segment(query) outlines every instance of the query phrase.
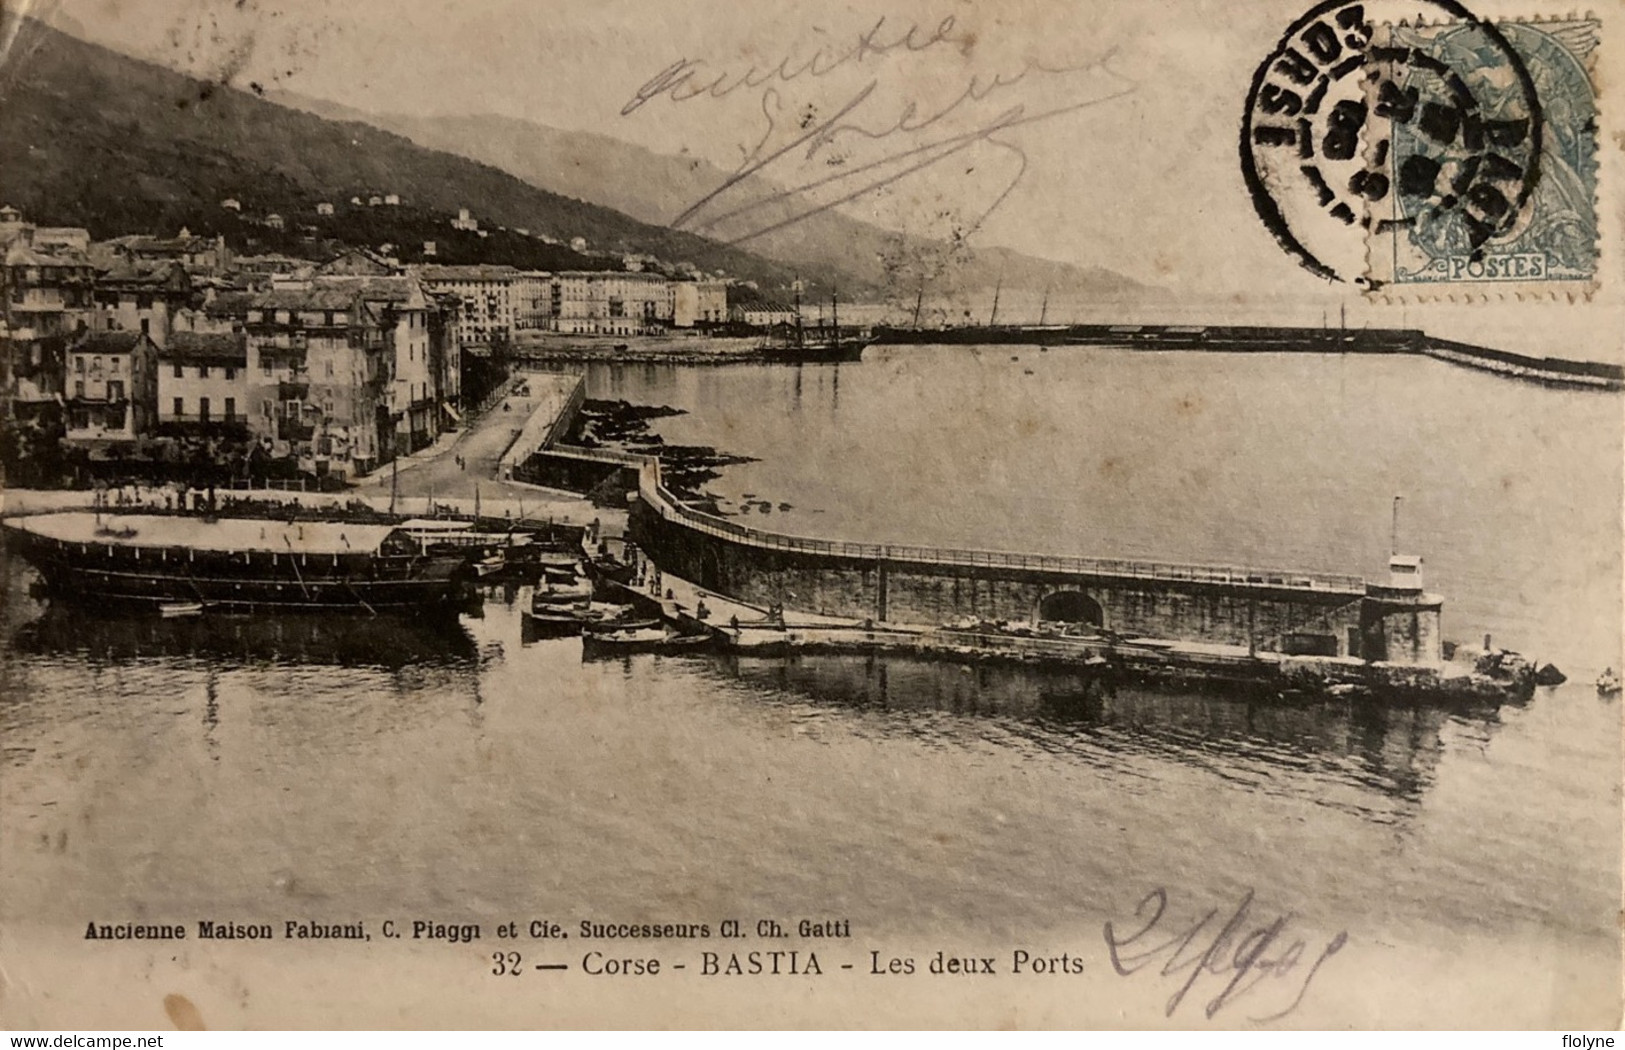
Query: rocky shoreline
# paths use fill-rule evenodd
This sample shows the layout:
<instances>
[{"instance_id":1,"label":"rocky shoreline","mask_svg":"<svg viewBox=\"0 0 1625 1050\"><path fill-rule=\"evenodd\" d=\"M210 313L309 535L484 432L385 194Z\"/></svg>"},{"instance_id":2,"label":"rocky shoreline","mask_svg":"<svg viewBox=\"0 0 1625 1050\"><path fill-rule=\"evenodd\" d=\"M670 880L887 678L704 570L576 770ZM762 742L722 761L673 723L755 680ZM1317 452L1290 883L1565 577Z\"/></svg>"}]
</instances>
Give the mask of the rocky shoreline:
<instances>
[{"instance_id":1,"label":"rocky shoreline","mask_svg":"<svg viewBox=\"0 0 1625 1050\"><path fill-rule=\"evenodd\" d=\"M718 496L703 487L721 477L721 470L727 466L756 462L754 457L725 452L709 446L670 444L651 429L651 421L686 414L685 410L664 406L635 405L623 400L589 399L583 402L564 440L564 444L586 448L599 448L655 457L660 460L664 482L675 495L710 513L723 513L718 506Z\"/></svg>"}]
</instances>

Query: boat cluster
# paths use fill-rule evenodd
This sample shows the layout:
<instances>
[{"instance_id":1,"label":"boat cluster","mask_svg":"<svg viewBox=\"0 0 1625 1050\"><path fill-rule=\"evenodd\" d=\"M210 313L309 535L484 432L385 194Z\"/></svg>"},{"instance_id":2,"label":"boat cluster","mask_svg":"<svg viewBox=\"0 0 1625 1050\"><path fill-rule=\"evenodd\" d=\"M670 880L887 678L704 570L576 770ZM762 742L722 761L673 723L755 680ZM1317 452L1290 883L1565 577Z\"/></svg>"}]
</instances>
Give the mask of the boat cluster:
<instances>
[{"instance_id":1,"label":"boat cluster","mask_svg":"<svg viewBox=\"0 0 1625 1050\"><path fill-rule=\"evenodd\" d=\"M631 571L622 563L608 555L592 560L551 556L544 561L525 616L527 638L582 636L584 656L640 652L684 651L699 648L713 641L712 632L669 624L658 604L623 586Z\"/></svg>"}]
</instances>

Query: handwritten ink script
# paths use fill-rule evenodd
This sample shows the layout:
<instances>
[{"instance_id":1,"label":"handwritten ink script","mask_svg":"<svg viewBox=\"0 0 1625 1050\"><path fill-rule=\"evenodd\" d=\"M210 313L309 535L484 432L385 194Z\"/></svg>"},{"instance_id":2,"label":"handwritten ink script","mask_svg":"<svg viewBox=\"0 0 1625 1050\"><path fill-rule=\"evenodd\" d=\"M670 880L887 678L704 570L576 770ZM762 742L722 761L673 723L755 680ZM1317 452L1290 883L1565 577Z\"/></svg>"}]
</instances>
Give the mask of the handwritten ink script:
<instances>
[{"instance_id":1,"label":"handwritten ink script","mask_svg":"<svg viewBox=\"0 0 1625 1050\"><path fill-rule=\"evenodd\" d=\"M1185 925L1167 918L1168 893L1159 887L1142 898L1134 910L1134 921L1126 929L1108 920L1103 929L1114 970L1126 978L1146 971L1173 981L1173 990L1165 1005L1165 1015L1172 1018L1189 995L1206 996L1208 986L1215 990L1202 1006L1207 1019L1214 1019L1226 1008L1247 999L1277 1007L1273 1012L1247 1018L1259 1023L1282 1019L1298 1007L1322 966L1345 946L1348 934L1344 930L1313 950L1308 939L1287 933L1293 915L1256 916L1253 891L1249 889L1224 919L1219 908L1210 909L1195 922Z\"/></svg>"},{"instance_id":2,"label":"handwritten ink script","mask_svg":"<svg viewBox=\"0 0 1625 1050\"><path fill-rule=\"evenodd\" d=\"M794 45L775 59L738 68L686 57L671 62L638 88L620 111L627 118L658 102L682 106L705 102L747 115L754 126L738 147L739 163L720 183L684 209L671 223L733 243L749 241L858 199L880 195L903 180L930 170L935 181L953 173L960 182L979 172L966 233L985 222L1027 174L1029 158L1018 132L1120 97L1132 89L1131 82L1108 67L1112 53L1056 62L1026 55L981 60L981 52L995 50L983 36L948 16L932 25L893 25L884 17L846 38L816 30L822 40Z\"/></svg>"}]
</instances>

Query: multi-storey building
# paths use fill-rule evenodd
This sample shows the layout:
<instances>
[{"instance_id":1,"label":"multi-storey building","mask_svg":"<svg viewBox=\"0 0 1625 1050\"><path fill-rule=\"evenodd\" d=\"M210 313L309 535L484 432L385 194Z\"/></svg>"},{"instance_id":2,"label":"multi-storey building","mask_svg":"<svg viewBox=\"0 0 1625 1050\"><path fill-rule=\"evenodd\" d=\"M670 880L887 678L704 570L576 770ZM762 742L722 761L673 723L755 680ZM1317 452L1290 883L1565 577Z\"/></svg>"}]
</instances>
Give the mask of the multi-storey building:
<instances>
[{"instance_id":1,"label":"multi-storey building","mask_svg":"<svg viewBox=\"0 0 1625 1050\"><path fill-rule=\"evenodd\" d=\"M380 461L379 410L387 406L385 394L392 372L381 329L367 324L363 305L350 289L309 287L300 289L274 289L256 295L246 313L246 395L250 430L268 444L274 455L294 455L309 463L313 472L345 474L368 470Z\"/></svg>"},{"instance_id":2,"label":"multi-storey building","mask_svg":"<svg viewBox=\"0 0 1625 1050\"><path fill-rule=\"evenodd\" d=\"M510 340L514 327L513 283L518 269L504 265L427 265L415 268L413 273L430 292L455 296L460 302L457 323L457 335L460 345L465 348L489 346Z\"/></svg>"},{"instance_id":3,"label":"multi-storey building","mask_svg":"<svg viewBox=\"0 0 1625 1050\"><path fill-rule=\"evenodd\" d=\"M246 394L250 429L271 444L274 453L291 453L316 474L359 474L432 442L455 411L446 406L455 399L459 349L440 303L413 277L317 277L303 287L274 288L253 298L247 312Z\"/></svg>"},{"instance_id":4,"label":"multi-storey building","mask_svg":"<svg viewBox=\"0 0 1625 1050\"><path fill-rule=\"evenodd\" d=\"M20 418L33 418L41 409L58 404L65 391L65 355L68 343L87 327L94 308L92 292L95 271L80 245L85 241L71 231L54 231L25 224L15 209L0 209L0 333L0 384L8 412Z\"/></svg>"},{"instance_id":5,"label":"multi-storey building","mask_svg":"<svg viewBox=\"0 0 1625 1050\"><path fill-rule=\"evenodd\" d=\"M246 430L247 350L243 332L202 332L174 330L167 341L157 352L157 422L161 432L227 432Z\"/></svg>"},{"instance_id":6,"label":"multi-storey building","mask_svg":"<svg viewBox=\"0 0 1625 1050\"><path fill-rule=\"evenodd\" d=\"M672 322L675 327L690 327L720 324L728 322L727 283L719 280L681 280L670 282Z\"/></svg>"},{"instance_id":7,"label":"multi-storey building","mask_svg":"<svg viewBox=\"0 0 1625 1050\"><path fill-rule=\"evenodd\" d=\"M151 431L157 396L156 368L158 348L149 335L139 331L86 331L82 332L69 351L68 389L64 400L66 435L68 442L91 446L133 441Z\"/></svg>"},{"instance_id":8,"label":"multi-storey building","mask_svg":"<svg viewBox=\"0 0 1625 1050\"><path fill-rule=\"evenodd\" d=\"M514 274L511 284L511 296L514 331L519 332L544 330L550 327L553 311L552 274L540 271L521 271Z\"/></svg>"},{"instance_id":9,"label":"multi-storey building","mask_svg":"<svg viewBox=\"0 0 1625 1050\"><path fill-rule=\"evenodd\" d=\"M554 275L552 328L558 331L579 334L605 334L628 335L662 331L673 320L674 302L664 277L655 273L613 271L569 271Z\"/></svg>"},{"instance_id":10,"label":"multi-storey building","mask_svg":"<svg viewBox=\"0 0 1625 1050\"><path fill-rule=\"evenodd\" d=\"M165 345L175 316L190 306L193 292L192 282L184 267L175 261L147 262L119 261L112 268L97 274L93 295L96 311L90 326L98 330L140 331L151 335L155 343L161 347Z\"/></svg>"}]
</instances>

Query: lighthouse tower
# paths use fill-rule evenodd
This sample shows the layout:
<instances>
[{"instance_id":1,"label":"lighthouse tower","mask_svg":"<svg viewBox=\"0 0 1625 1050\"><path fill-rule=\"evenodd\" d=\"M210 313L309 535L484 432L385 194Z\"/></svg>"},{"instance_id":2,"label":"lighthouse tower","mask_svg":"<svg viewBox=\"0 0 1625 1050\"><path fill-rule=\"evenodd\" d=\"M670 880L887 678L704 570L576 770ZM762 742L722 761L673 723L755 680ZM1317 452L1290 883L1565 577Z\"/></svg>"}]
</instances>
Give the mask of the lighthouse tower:
<instances>
[{"instance_id":1,"label":"lighthouse tower","mask_svg":"<svg viewBox=\"0 0 1625 1050\"><path fill-rule=\"evenodd\" d=\"M1386 586L1368 583L1361 611L1363 655L1367 661L1432 666L1443 662L1440 630L1442 598L1425 592L1423 584L1423 559L1419 556L1395 553L1389 559L1389 576Z\"/></svg>"}]
</instances>

